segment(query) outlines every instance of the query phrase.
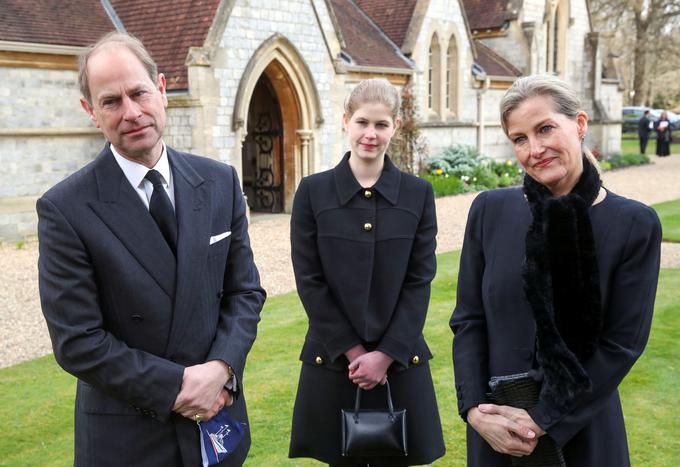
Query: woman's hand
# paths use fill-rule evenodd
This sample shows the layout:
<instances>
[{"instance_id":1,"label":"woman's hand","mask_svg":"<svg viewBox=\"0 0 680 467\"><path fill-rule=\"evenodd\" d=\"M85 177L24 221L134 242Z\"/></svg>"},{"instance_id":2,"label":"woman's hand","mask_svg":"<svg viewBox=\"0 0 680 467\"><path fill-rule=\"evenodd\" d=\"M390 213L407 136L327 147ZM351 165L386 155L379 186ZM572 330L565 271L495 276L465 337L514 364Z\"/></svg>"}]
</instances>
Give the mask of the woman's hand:
<instances>
[{"instance_id":1,"label":"woman's hand","mask_svg":"<svg viewBox=\"0 0 680 467\"><path fill-rule=\"evenodd\" d=\"M351 363L358 357L368 352L365 349L362 344L358 344L345 352L345 355L349 362Z\"/></svg>"},{"instance_id":2,"label":"woman's hand","mask_svg":"<svg viewBox=\"0 0 680 467\"><path fill-rule=\"evenodd\" d=\"M352 361L349 366L349 377L352 382L359 385L361 388L366 390L374 388L378 384L383 384L387 381L386 374L387 370L393 361L391 357L379 351L372 351L359 356Z\"/></svg>"},{"instance_id":3,"label":"woman's hand","mask_svg":"<svg viewBox=\"0 0 680 467\"><path fill-rule=\"evenodd\" d=\"M537 435L536 437L544 436L545 432L541 427L536 424L526 410L509 406L505 406L492 404L481 404L477 407L482 413L489 414L495 414L503 416L527 428Z\"/></svg>"},{"instance_id":4,"label":"woman's hand","mask_svg":"<svg viewBox=\"0 0 680 467\"><path fill-rule=\"evenodd\" d=\"M506 407L489 404L481 404L480 406L469 409L467 413L467 421L486 441L495 451L504 454L520 457L531 454L537 445L538 437L537 432L533 430L526 425L521 424L516 421L501 414L496 410L490 410L490 407ZM486 413L479 409L485 405Z\"/></svg>"}]
</instances>

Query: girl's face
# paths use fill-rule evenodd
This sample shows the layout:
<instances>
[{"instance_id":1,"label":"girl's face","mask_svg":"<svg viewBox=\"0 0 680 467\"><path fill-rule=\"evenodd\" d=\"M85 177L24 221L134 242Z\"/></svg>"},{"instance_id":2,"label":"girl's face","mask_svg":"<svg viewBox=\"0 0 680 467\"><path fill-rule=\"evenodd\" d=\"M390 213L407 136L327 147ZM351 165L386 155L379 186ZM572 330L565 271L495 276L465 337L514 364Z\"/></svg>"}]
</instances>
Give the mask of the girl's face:
<instances>
[{"instance_id":1,"label":"girl's face","mask_svg":"<svg viewBox=\"0 0 680 467\"><path fill-rule=\"evenodd\" d=\"M343 119L344 126L348 134L351 151L351 155L367 162L380 159L384 156L390 141L397 128L400 120L394 121L389 108L381 103L367 102L360 105L351 116L344 114Z\"/></svg>"},{"instance_id":2,"label":"girl's face","mask_svg":"<svg viewBox=\"0 0 680 467\"><path fill-rule=\"evenodd\" d=\"M560 196L569 193L578 181L583 170L581 141L587 129L588 115L580 111L574 120L556 111L553 99L547 96L534 96L526 100L508 114L507 121L508 134L518 161L533 179L549 188L554 195Z\"/></svg>"}]
</instances>

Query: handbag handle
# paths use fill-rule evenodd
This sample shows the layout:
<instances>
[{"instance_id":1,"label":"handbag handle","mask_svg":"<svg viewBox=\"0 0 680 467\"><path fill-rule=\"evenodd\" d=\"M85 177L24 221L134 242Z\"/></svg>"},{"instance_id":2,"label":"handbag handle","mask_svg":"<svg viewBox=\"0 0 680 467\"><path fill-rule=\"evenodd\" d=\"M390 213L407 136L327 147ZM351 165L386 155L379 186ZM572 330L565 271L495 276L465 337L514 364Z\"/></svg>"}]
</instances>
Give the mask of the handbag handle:
<instances>
[{"instance_id":1,"label":"handbag handle","mask_svg":"<svg viewBox=\"0 0 680 467\"><path fill-rule=\"evenodd\" d=\"M390 420L394 420L394 411L390 388L389 381L386 381L385 385L387 392L387 402L389 413ZM353 417L355 422L358 422L358 415L360 408L361 391L362 391L361 387L357 387L354 415Z\"/></svg>"}]
</instances>

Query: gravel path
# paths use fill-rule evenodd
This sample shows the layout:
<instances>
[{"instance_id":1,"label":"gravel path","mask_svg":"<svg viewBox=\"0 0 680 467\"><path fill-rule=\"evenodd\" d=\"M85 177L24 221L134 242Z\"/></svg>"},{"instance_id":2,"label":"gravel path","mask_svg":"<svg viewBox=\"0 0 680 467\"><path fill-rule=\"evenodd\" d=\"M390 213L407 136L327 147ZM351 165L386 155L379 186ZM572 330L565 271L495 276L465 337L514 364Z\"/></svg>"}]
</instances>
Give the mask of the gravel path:
<instances>
[{"instance_id":1,"label":"gravel path","mask_svg":"<svg viewBox=\"0 0 680 467\"><path fill-rule=\"evenodd\" d=\"M37 284L37 242L28 242L21 250L10 244L0 245L0 368L50 353L51 347L47 330L40 308ZM256 263L260 271L263 285L271 296L287 292L295 288L290 258L289 227L290 215L254 215L250 227L250 234ZM661 158L653 157L653 164L606 173L603 177L605 186L618 194L651 204L680 198L680 156ZM439 229L437 253L461 248L467 212L476 193L437 199L437 210ZM664 243L662 247L662 268L680 268L680 244Z\"/></svg>"}]
</instances>

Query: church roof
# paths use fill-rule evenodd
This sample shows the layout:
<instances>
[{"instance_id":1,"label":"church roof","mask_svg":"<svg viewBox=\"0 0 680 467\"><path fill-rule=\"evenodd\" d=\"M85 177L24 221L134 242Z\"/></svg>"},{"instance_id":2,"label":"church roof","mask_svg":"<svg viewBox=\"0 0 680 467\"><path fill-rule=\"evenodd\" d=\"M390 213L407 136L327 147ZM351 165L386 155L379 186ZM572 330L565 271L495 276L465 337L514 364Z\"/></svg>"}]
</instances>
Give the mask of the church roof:
<instances>
[{"instance_id":1,"label":"church roof","mask_svg":"<svg viewBox=\"0 0 680 467\"><path fill-rule=\"evenodd\" d=\"M380 28L395 44L401 47L404 43L417 1L418 0L355 0L355 2Z\"/></svg>"},{"instance_id":2,"label":"church roof","mask_svg":"<svg viewBox=\"0 0 680 467\"><path fill-rule=\"evenodd\" d=\"M0 0L0 40L33 43L85 46L95 43L103 34L116 29L114 21L143 42L166 77L169 91L188 89L187 69L185 62L189 48L203 46L220 4L220 0L175 0L169 4L166 0L109 0L113 13L111 18L99 0L73 0L66 2L55 0ZM410 69L413 64L399 51L399 43L403 42L416 0L330 0L344 40L344 51L352 60L352 64L361 66ZM367 11L359 8L359 2Z\"/></svg>"},{"instance_id":3,"label":"church roof","mask_svg":"<svg viewBox=\"0 0 680 467\"><path fill-rule=\"evenodd\" d=\"M168 90L180 90L188 88L187 68L184 64L190 47L199 47L203 46L221 0L174 0L170 2L163 0L109 0L112 6L128 32L136 36L144 43L159 67L159 71L165 74Z\"/></svg>"},{"instance_id":4,"label":"church roof","mask_svg":"<svg viewBox=\"0 0 680 467\"><path fill-rule=\"evenodd\" d=\"M481 66L488 75L492 76L515 77L522 76L522 71L517 68L510 62L479 40L475 40L474 45L477 51L477 58L476 63Z\"/></svg>"},{"instance_id":5,"label":"church roof","mask_svg":"<svg viewBox=\"0 0 680 467\"><path fill-rule=\"evenodd\" d=\"M0 41L22 42L54 45L85 46L98 40L103 33L115 29L100 1L96 0L75 0L66 2L58 0L0 0Z\"/></svg>"},{"instance_id":6,"label":"church roof","mask_svg":"<svg viewBox=\"0 0 680 467\"><path fill-rule=\"evenodd\" d=\"M468 19L470 30L474 31L476 30L499 29L504 27L505 23L518 17L518 9L517 0L461 0Z\"/></svg>"},{"instance_id":7,"label":"church roof","mask_svg":"<svg viewBox=\"0 0 680 467\"><path fill-rule=\"evenodd\" d=\"M331 0L332 7L334 12L346 46L343 51L350 56L354 65L365 66L409 69L413 66L401 53L398 46L363 12L353 0Z\"/></svg>"}]
</instances>

